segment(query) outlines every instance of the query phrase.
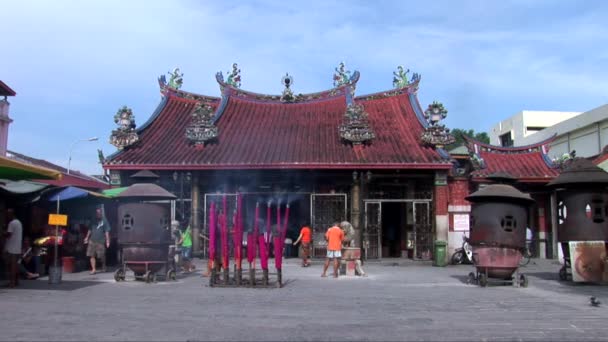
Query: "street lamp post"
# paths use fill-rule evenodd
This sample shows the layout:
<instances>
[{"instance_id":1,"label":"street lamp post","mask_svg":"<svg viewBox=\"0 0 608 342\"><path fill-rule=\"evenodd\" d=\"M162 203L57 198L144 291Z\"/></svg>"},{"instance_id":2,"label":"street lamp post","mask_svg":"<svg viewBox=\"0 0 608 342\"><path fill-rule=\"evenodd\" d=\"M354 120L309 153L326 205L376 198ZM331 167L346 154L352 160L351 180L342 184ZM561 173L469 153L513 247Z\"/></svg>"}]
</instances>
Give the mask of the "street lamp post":
<instances>
[{"instance_id":1,"label":"street lamp post","mask_svg":"<svg viewBox=\"0 0 608 342\"><path fill-rule=\"evenodd\" d=\"M68 164L67 169L67 174L70 174L70 170L72 155L73 150L76 144L80 142L87 142L97 141L98 139L98 137L90 137L92 138L85 139L81 139L74 141L70 148Z\"/></svg>"}]
</instances>

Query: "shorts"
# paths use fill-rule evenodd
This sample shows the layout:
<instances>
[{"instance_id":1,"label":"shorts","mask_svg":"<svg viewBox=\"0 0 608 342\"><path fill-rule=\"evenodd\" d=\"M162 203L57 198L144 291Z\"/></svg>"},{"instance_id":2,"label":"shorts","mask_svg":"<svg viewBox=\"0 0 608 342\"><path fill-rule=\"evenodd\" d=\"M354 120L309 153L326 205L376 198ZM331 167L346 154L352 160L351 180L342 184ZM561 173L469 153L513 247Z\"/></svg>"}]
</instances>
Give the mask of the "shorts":
<instances>
[{"instance_id":1,"label":"shorts","mask_svg":"<svg viewBox=\"0 0 608 342\"><path fill-rule=\"evenodd\" d=\"M190 260L192 257L192 247L183 247L182 245L181 249L182 255L182 260L186 261L190 261Z\"/></svg>"},{"instance_id":2,"label":"shorts","mask_svg":"<svg viewBox=\"0 0 608 342\"><path fill-rule=\"evenodd\" d=\"M340 250L334 251L328 250L327 253L327 258L341 258L341 252Z\"/></svg>"},{"instance_id":3,"label":"shorts","mask_svg":"<svg viewBox=\"0 0 608 342\"><path fill-rule=\"evenodd\" d=\"M302 242L301 245L302 250L302 254L304 258L308 258L310 255L310 242Z\"/></svg>"},{"instance_id":4,"label":"shorts","mask_svg":"<svg viewBox=\"0 0 608 342\"><path fill-rule=\"evenodd\" d=\"M106 246L102 243L100 243L89 241L86 253L87 258L88 257L93 257L98 258L104 260L105 258Z\"/></svg>"}]
</instances>

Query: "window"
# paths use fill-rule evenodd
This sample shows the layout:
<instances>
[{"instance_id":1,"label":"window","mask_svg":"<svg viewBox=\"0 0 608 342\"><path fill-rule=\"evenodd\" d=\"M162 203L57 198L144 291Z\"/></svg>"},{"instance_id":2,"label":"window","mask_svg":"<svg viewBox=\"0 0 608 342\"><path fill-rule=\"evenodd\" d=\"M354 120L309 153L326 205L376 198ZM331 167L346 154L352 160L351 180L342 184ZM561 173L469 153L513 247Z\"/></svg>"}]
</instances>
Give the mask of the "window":
<instances>
[{"instance_id":1,"label":"window","mask_svg":"<svg viewBox=\"0 0 608 342\"><path fill-rule=\"evenodd\" d=\"M527 132L532 133L537 132L547 127L535 126L527 126L526 129Z\"/></svg>"},{"instance_id":2,"label":"window","mask_svg":"<svg viewBox=\"0 0 608 342\"><path fill-rule=\"evenodd\" d=\"M501 146L505 147L509 147L513 146L513 140L511 136L511 132L510 132L500 135L500 138Z\"/></svg>"}]
</instances>

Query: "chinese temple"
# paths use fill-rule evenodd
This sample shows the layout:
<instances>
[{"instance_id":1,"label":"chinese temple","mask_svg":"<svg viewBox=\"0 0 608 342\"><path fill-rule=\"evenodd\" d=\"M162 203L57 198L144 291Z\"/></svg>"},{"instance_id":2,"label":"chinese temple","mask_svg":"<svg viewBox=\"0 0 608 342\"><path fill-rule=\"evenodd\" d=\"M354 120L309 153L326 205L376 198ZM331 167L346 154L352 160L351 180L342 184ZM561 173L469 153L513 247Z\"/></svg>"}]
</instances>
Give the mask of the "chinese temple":
<instances>
[{"instance_id":1,"label":"chinese temple","mask_svg":"<svg viewBox=\"0 0 608 342\"><path fill-rule=\"evenodd\" d=\"M290 206L289 233L296 236L301 225L308 224L314 229L313 256L325 256L324 232L333 222L348 220L355 228L353 244L360 247L367 258L402 257L431 259L434 240L448 240L448 177L453 165L449 154L442 148L455 140L440 122L448 113L441 103L433 102L423 111L417 97L421 76L399 67L393 76L393 89L366 95L356 95L359 72L349 72L341 62L333 76L333 87L325 91L308 94L297 93L292 75L287 74L278 78L284 86L282 94L273 95L259 94L241 89L241 74L236 63L226 77L220 72L215 74L221 97L196 94L182 90L183 76L179 69L159 77L161 102L148 121L138 127L132 111L127 107L121 107L113 118L118 127L111 134L110 141L119 150L104 160L103 167L109 171L112 186L126 186L141 181L132 176L145 170L159 176L149 179L177 195L178 199L169 203L176 219L193 225L195 253L205 253L206 246L204 237L207 231L209 204L226 196L228 200L228 212L235 210L237 194L241 194L244 202L245 231L251 230L256 204L266 207L274 214L281 206Z\"/></svg>"}]
</instances>

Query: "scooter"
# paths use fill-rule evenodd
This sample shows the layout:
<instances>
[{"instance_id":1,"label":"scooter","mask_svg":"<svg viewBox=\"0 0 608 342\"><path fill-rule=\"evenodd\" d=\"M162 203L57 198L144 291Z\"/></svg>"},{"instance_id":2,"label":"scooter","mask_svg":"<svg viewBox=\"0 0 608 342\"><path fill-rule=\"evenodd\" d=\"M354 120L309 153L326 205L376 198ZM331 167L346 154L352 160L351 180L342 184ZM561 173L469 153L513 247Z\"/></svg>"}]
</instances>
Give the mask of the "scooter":
<instances>
[{"instance_id":1,"label":"scooter","mask_svg":"<svg viewBox=\"0 0 608 342\"><path fill-rule=\"evenodd\" d=\"M454 253L451 258L451 264L455 265L462 264L473 264L473 250L471 245L469 244L467 236L463 235L462 238L463 240L462 247L457 249Z\"/></svg>"}]
</instances>

